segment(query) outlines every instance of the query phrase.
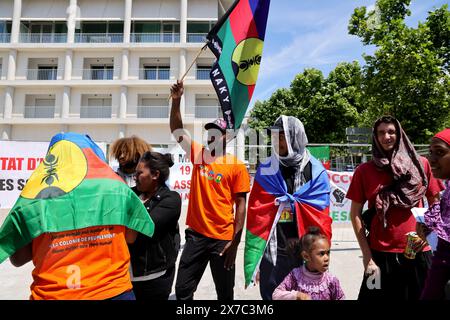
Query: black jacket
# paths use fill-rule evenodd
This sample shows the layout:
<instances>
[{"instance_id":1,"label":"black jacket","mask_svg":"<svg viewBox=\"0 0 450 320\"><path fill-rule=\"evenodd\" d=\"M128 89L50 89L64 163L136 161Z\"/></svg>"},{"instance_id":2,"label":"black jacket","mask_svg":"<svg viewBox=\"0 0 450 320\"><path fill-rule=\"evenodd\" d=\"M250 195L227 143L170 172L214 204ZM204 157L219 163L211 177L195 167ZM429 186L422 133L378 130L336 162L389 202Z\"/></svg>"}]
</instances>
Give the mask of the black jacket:
<instances>
[{"instance_id":1,"label":"black jacket","mask_svg":"<svg viewBox=\"0 0 450 320\"><path fill-rule=\"evenodd\" d=\"M180 238L178 222L181 211L181 199L179 193L172 191L164 184L151 199L147 200L144 204L155 225L154 234L151 238L139 233L135 242L129 245L133 275L135 277L144 276L165 270L174 266L176 261L180 245ZM139 191L134 187L133 189L139 196Z\"/></svg>"}]
</instances>

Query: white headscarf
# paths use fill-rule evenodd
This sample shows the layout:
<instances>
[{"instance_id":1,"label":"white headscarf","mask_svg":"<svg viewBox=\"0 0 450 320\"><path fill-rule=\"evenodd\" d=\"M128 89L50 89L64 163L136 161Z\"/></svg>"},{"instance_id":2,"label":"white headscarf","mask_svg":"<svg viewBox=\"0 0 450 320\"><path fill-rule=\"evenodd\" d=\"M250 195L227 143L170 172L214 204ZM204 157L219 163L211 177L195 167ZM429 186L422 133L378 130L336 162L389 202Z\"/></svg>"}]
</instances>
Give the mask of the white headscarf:
<instances>
[{"instance_id":1,"label":"white headscarf","mask_svg":"<svg viewBox=\"0 0 450 320\"><path fill-rule=\"evenodd\" d=\"M282 124L288 148L288 156L280 156L275 149L273 143L272 145L273 153L280 163L286 167L297 167L294 183L294 192L302 185L305 183L303 176L304 169L310 159L310 153L306 147L308 140L305 131L304 126L300 120L292 116L288 116L282 115L275 121L275 125Z\"/></svg>"}]
</instances>

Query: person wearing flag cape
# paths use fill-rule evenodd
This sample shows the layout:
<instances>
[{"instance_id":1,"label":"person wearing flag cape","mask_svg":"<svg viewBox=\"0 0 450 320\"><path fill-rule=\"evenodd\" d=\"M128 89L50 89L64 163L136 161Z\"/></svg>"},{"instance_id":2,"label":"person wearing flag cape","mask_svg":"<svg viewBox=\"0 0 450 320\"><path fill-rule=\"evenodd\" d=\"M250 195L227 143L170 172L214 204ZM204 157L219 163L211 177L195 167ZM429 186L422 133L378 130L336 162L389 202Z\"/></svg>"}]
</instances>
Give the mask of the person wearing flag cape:
<instances>
[{"instance_id":1,"label":"person wearing flag cape","mask_svg":"<svg viewBox=\"0 0 450 320\"><path fill-rule=\"evenodd\" d=\"M293 268L298 267L301 262L297 257L290 257L288 247L293 239L300 239L311 225L318 228L331 241L331 219L329 215L330 193L330 186L327 172L321 163L310 154L306 147L308 141L302 122L295 117L281 115L270 129L272 136L272 156L260 165L257 170L249 200L244 258L245 286L259 282L261 297L265 300L271 300L273 291Z\"/></svg>"},{"instance_id":2,"label":"person wearing flag cape","mask_svg":"<svg viewBox=\"0 0 450 320\"><path fill-rule=\"evenodd\" d=\"M101 300L105 299L124 300L134 300L129 271L130 255L126 244L135 242L138 232L151 237L154 231L154 224L140 200L128 186L109 166L102 151L88 136L74 133L63 133L53 136L44 160L33 173L0 229L0 264L9 257L12 264L17 267L32 261L34 266L30 300Z\"/></svg>"}]
</instances>

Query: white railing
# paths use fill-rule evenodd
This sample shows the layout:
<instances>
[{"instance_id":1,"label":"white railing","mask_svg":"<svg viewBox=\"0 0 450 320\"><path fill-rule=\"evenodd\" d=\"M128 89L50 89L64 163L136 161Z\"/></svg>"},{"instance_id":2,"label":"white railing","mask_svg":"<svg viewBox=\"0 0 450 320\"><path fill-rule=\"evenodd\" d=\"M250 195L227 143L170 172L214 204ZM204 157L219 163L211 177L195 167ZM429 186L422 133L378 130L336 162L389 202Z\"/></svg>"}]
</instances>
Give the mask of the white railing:
<instances>
[{"instance_id":1,"label":"white railing","mask_svg":"<svg viewBox=\"0 0 450 320\"><path fill-rule=\"evenodd\" d=\"M24 118L54 118L55 110L55 106L25 106L24 114Z\"/></svg>"},{"instance_id":2,"label":"white railing","mask_svg":"<svg viewBox=\"0 0 450 320\"><path fill-rule=\"evenodd\" d=\"M180 42L180 34L178 33L131 33L131 42L138 43L175 43Z\"/></svg>"},{"instance_id":3,"label":"white railing","mask_svg":"<svg viewBox=\"0 0 450 320\"><path fill-rule=\"evenodd\" d=\"M190 43L202 43L206 42L206 39L207 33L188 33L187 36L187 42Z\"/></svg>"},{"instance_id":4,"label":"white railing","mask_svg":"<svg viewBox=\"0 0 450 320\"><path fill-rule=\"evenodd\" d=\"M123 34L121 33L79 33L75 34L75 42L80 43L119 43L123 42Z\"/></svg>"},{"instance_id":5,"label":"white railing","mask_svg":"<svg viewBox=\"0 0 450 320\"><path fill-rule=\"evenodd\" d=\"M21 43L63 43L67 42L67 34L65 33L20 33L19 39Z\"/></svg>"},{"instance_id":6,"label":"white railing","mask_svg":"<svg viewBox=\"0 0 450 320\"><path fill-rule=\"evenodd\" d=\"M169 107L167 106L137 106L137 117L140 118L168 118L169 116Z\"/></svg>"},{"instance_id":7,"label":"white railing","mask_svg":"<svg viewBox=\"0 0 450 320\"><path fill-rule=\"evenodd\" d=\"M169 68L160 68L156 69L150 68L146 68L144 69L139 69L139 79L142 80L169 80L171 75L171 69Z\"/></svg>"},{"instance_id":8,"label":"white railing","mask_svg":"<svg viewBox=\"0 0 450 320\"><path fill-rule=\"evenodd\" d=\"M195 109L195 118L218 118L221 113L221 110L219 106L196 106Z\"/></svg>"},{"instance_id":9,"label":"white railing","mask_svg":"<svg viewBox=\"0 0 450 320\"><path fill-rule=\"evenodd\" d=\"M27 80L56 80L57 78L57 69L28 69L27 72Z\"/></svg>"},{"instance_id":10,"label":"white railing","mask_svg":"<svg viewBox=\"0 0 450 320\"><path fill-rule=\"evenodd\" d=\"M111 118L112 116L112 106L81 106L80 109L80 118Z\"/></svg>"},{"instance_id":11,"label":"white railing","mask_svg":"<svg viewBox=\"0 0 450 320\"><path fill-rule=\"evenodd\" d=\"M10 34L8 33L0 33L0 43L9 43L10 41Z\"/></svg>"},{"instance_id":12,"label":"white railing","mask_svg":"<svg viewBox=\"0 0 450 320\"><path fill-rule=\"evenodd\" d=\"M114 73L114 69L83 69L82 72L83 73L82 78L84 80L113 80Z\"/></svg>"}]
</instances>

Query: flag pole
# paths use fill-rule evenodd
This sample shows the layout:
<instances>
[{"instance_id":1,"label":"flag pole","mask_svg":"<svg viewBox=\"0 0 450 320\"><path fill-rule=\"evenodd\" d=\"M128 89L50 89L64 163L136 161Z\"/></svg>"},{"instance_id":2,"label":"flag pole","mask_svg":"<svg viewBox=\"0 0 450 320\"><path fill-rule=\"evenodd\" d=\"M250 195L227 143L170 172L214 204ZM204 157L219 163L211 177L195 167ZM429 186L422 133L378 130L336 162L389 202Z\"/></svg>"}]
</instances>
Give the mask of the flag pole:
<instances>
[{"instance_id":1,"label":"flag pole","mask_svg":"<svg viewBox=\"0 0 450 320\"><path fill-rule=\"evenodd\" d=\"M183 81L186 76L193 66L196 61L203 51L207 48L208 42L206 42L204 46L199 50L192 62L186 71L181 78L180 81ZM169 94L168 100L170 100L171 96L171 94Z\"/></svg>"},{"instance_id":2,"label":"flag pole","mask_svg":"<svg viewBox=\"0 0 450 320\"><path fill-rule=\"evenodd\" d=\"M180 81L183 81L186 76L191 69L198 58L201 54L207 47L207 44L209 43L205 43L205 44L199 51L188 68L182 77L181 77Z\"/></svg>"}]
</instances>

